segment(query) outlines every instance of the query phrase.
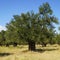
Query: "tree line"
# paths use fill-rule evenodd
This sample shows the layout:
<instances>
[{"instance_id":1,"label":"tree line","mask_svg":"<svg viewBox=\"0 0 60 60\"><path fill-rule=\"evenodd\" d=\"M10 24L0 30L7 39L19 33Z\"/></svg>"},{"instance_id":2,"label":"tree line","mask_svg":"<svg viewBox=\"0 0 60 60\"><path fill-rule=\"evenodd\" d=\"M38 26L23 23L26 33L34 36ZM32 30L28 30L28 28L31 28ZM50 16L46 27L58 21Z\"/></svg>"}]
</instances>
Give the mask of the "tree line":
<instances>
[{"instance_id":1,"label":"tree line","mask_svg":"<svg viewBox=\"0 0 60 60\"><path fill-rule=\"evenodd\" d=\"M60 34L57 34L55 28L54 24L55 26L55 24L59 24L59 22L57 18L57 16L56 18L53 14L53 12L49 4L47 2L45 3L44 3L41 5L40 6L37 13L34 13L34 11L29 12L25 13L21 13L21 15L14 15L10 22L6 24L7 31L6 29L6 31L2 30L0 33L0 46L4 46L2 45L7 46L11 45L15 46L23 44L28 44L29 48L28 46L29 50L33 50L33 52L36 48L35 45L37 44L41 44L42 46L46 46L48 44L60 44Z\"/></svg>"}]
</instances>

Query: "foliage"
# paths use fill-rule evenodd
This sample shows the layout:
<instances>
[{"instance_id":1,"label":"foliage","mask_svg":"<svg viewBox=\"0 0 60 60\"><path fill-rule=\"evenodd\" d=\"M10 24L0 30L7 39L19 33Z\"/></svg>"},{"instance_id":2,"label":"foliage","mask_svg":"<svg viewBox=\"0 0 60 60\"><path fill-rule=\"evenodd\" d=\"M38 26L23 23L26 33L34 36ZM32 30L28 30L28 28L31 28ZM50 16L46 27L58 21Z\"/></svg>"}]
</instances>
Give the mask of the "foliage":
<instances>
[{"instance_id":1,"label":"foliage","mask_svg":"<svg viewBox=\"0 0 60 60\"><path fill-rule=\"evenodd\" d=\"M20 15L14 15L12 20L10 21L11 22L6 25L7 29L6 34L5 32L6 44L13 44L14 46L18 44L21 44L23 41L23 44L28 43L29 47L29 49L35 50L35 43L36 43L40 42L39 43L43 45L41 46L46 46L46 44L51 43L49 44L54 44L56 40L55 39L55 29L54 31L55 27L55 26L53 25L58 24L58 20L53 14L53 12L49 4L47 3L45 3L39 7L39 11L36 13L32 12L34 11L31 12L23 13Z\"/></svg>"}]
</instances>

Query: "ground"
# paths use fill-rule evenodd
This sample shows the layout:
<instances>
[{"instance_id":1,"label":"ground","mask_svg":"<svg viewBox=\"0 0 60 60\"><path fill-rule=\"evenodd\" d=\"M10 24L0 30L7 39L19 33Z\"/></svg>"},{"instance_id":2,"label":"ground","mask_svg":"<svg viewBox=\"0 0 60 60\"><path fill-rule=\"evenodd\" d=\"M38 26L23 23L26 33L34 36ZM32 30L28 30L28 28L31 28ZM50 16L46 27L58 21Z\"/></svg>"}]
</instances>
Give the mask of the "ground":
<instances>
[{"instance_id":1,"label":"ground","mask_svg":"<svg viewBox=\"0 0 60 60\"><path fill-rule=\"evenodd\" d=\"M9 46L11 47L3 47L5 46L1 47L0 48L0 60L60 60L60 46L58 45L51 45L53 46L49 45L46 47L42 47L39 45L38 44L36 49L38 49L34 52L32 51L28 51L28 50L27 46L23 45L25 46L20 45L22 46L15 47Z\"/></svg>"}]
</instances>

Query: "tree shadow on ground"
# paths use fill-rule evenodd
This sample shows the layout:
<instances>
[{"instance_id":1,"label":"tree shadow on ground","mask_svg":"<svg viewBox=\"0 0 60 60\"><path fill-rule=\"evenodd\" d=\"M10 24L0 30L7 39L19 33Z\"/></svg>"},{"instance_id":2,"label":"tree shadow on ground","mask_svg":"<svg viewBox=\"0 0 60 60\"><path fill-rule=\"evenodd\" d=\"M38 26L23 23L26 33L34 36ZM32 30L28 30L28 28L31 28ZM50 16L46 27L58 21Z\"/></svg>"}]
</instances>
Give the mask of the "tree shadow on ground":
<instances>
[{"instance_id":1,"label":"tree shadow on ground","mask_svg":"<svg viewBox=\"0 0 60 60\"><path fill-rule=\"evenodd\" d=\"M14 54L12 53L0 53L0 57L8 56Z\"/></svg>"},{"instance_id":2,"label":"tree shadow on ground","mask_svg":"<svg viewBox=\"0 0 60 60\"><path fill-rule=\"evenodd\" d=\"M48 48L50 49L46 48L47 49L43 48L39 48L41 49L37 49L34 51L32 52L37 52L42 53L46 51L52 51L59 50L59 48ZM26 53L30 51L28 50L25 50L21 52Z\"/></svg>"},{"instance_id":3,"label":"tree shadow on ground","mask_svg":"<svg viewBox=\"0 0 60 60\"><path fill-rule=\"evenodd\" d=\"M46 51L52 51L59 50L59 48L54 48L56 49L52 48L50 49L46 48L48 49L36 49L35 52L39 52L42 53Z\"/></svg>"}]
</instances>

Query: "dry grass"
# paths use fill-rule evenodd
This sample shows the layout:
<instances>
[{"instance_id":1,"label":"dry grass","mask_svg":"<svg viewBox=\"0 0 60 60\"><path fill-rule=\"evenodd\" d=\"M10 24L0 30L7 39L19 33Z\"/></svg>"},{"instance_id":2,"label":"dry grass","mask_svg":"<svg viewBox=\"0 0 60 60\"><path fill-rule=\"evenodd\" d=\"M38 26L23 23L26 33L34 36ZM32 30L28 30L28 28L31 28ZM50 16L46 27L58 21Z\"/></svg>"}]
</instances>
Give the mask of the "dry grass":
<instances>
[{"instance_id":1,"label":"dry grass","mask_svg":"<svg viewBox=\"0 0 60 60\"><path fill-rule=\"evenodd\" d=\"M35 52L31 51L28 51L27 46L23 46L22 48L22 46L18 47L0 47L0 60L60 60L60 46L55 45L53 46L48 46L43 48L39 46L37 46L37 50Z\"/></svg>"}]
</instances>

